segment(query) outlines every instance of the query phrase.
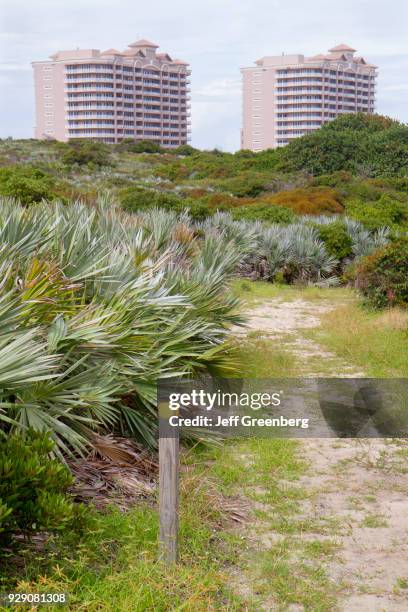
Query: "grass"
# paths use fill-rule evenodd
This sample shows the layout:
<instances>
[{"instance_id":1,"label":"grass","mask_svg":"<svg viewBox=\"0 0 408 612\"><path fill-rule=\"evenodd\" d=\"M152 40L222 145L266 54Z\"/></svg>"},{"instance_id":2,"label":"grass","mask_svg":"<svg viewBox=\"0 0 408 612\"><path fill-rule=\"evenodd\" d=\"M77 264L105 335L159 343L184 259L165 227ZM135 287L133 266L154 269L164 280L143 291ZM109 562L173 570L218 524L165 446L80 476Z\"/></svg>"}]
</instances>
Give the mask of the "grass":
<instances>
[{"instance_id":1,"label":"grass","mask_svg":"<svg viewBox=\"0 0 408 612\"><path fill-rule=\"evenodd\" d=\"M65 592L69 594L69 610L165 611L170 610L242 610L245 602L228 588L227 568L236 556L237 537L224 530L229 521L219 504L219 497L213 495L212 480L209 474L197 487L197 474L187 473L182 480L180 531L180 563L171 568L157 561L158 516L156 507L142 506L123 513L112 508L108 513L92 512L83 532L67 532L49 540L44 549L39 552L28 545L19 560L2 569L1 591L13 589L31 592Z\"/></svg>"},{"instance_id":2,"label":"grass","mask_svg":"<svg viewBox=\"0 0 408 612\"><path fill-rule=\"evenodd\" d=\"M270 608L286 610L293 605L302 606L303 610L324 611L334 610L335 604L335 590L333 585L322 565L311 563L309 558L303 561L293 558L293 549L297 547L290 541L286 540L272 547L262 555L259 566L259 571L261 579L258 588L261 594L268 597L272 592L280 607Z\"/></svg>"},{"instance_id":3,"label":"grass","mask_svg":"<svg viewBox=\"0 0 408 612\"><path fill-rule=\"evenodd\" d=\"M287 350L277 343L270 339L258 338L256 333L248 335L247 339L240 342L237 355L241 366L242 376L246 378L264 378L296 376L300 371L300 365L297 359L290 350Z\"/></svg>"},{"instance_id":4,"label":"grass","mask_svg":"<svg viewBox=\"0 0 408 612\"><path fill-rule=\"evenodd\" d=\"M9 567L7 580L3 571L2 590L13 589L31 592L65 592L69 594L68 610L84 611L109 610L201 611L214 610L258 610L260 603L273 599L277 606L286 606L292 603L303 605L308 609L329 610L333 600L335 587L326 576L323 566L324 559L335 553L336 543L325 540L302 541L298 536L308 530L316 533L316 525L297 519L301 501L309 494L296 483L307 467L297 456L298 443L292 440L249 440L227 441L223 446L199 445L183 452L182 492L180 526L180 563L171 568L157 561L157 509L146 505L135 508L124 514L112 508L108 513L93 512L86 527L81 533L67 532L50 540L40 553L28 545L15 579ZM258 545L253 550L251 542L261 537L266 528L282 535L280 545L259 553ZM234 528L228 517L230 504L247 513L244 536L241 526ZM251 498L266 510L260 520L248 502ZM240 595L243 585L248 585L244 595Z\"/></svg>"},{"instance_id":5,"label":"grass","mask_svg":"<svg viewBox=\"0 0 408 612\"><path fill-rule=\"evenodd\" d=\"M248 522L246 542L250 545L239 550L235 565L242 568L240 575L240 589L245 584L245 591L251 591L255 610L266 605L271 609L284 610L295 603L307 610L329 611L333 608L338 587L329 578L324 568L326 559L336 553L339 544L330 539L317 539L315 533L322 533L326 537L338 532L339 526L334 522L299 518L301 503L310 497L310 493L299 485L298 481L306 469L306 464L297 456L298 442L291 440L264 440L251 439L230 442L221 448L201 451L201 460L207 462L210 455L213 459L212 475L223 489L232 495L237 492L252 500L252 519ZM281 540L272 546L260 545L258 540L268 539L268 533L274 540L277 536ZM311 540L301 537L308 532L316 537Z\"/></svg>"},{"instance_id":6,"label":"grass","mask_svg":"<svg viewBox=\"0 0 408 612\"><path fill-rule=\"evenodd\" d=\"M17 562L2 570L1 590L13 589L30 592L65 592L69 594L68 610L88 611L99 610L153 610L157 611L178 610L257 610L256 598L239 596L231 582L228 568L251 566L251 559L243 542L241 530L233 529L228 516L229 503L245 508L255 488L264 493L262 504L267 502L274 515L294 515L305 492L290 484L298 479L306 466L296 457L297 442L285 440L252 440L227 441L223 446L199 445L183 452L183 474L181 483L180 562L172 568L157 561L158 550L157 545L158 523L157 508L144 505L123 513L113 508L105 513L92 511L82 531L68 532L52 538L40 550L28 545ZM256 528L255 520L248 515L248 528ZM286 485L278 484L282 478ZM247 580L253 580L249 572Z\"/></svg>"},{"instance_id":7,"label":"grass","mask_svg":"<svg viewBox=\"0 0 408 612\"><path fill-rule=\"evenodd\" d=\"M233 282L232 287L233 293L245 302L249 304L267 299L279 298L286 301L291 301L297 299L302 299L313 301L340 299L349 299L353 296L353 292L346 288L324 288L309 286L298 286L260 281L253 282L253 281L240 279Z\"/></svg>"},{"instance_id":8,"label":"grass","mask_svg":"<svg viewBox=\"0 0 408 612\"><path fill-rule=\"evenodd\" d=\"M374 513L370 513L366 515L361 523L361 527L376 528L387 527L388 523L386 519L382 516Z\"/></svg>"},{"instance_id":9,"label":"grass","mask_svg":"<svg viewBox=\"0 0 408 612\"><path fill-rule=\"evenodd\" d=\"M408 377L408 361L407 357L408 341L408 312L397 308L382 312L370 311L356 301L352 301L322 315L320 328L305 332L306 336L314 339L322 345L349 363L359 366L364 370L367 376L374 377Z\"/></svg>"}]
</instances>

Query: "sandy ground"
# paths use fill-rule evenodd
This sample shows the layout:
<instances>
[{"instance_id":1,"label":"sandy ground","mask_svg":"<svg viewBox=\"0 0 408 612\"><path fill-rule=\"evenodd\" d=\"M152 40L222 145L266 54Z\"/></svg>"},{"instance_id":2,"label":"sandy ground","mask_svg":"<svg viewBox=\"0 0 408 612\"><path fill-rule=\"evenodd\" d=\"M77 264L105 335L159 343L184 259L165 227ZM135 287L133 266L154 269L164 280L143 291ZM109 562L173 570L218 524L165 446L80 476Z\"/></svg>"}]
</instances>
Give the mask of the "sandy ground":
<instances>
[{"instance_id":1,"label":"sandy ground","mask_svg":"<svg viewBox=\"0 0 408 612\"><path fill-rule=\"evenodd\" d=\"M324 560L325 569L341 590L337 609L343 612L388 612L408 610L408 442L376 439L364 440L327 439L302 439L300 453L309 466L298 485L311 493L302 505L301 516L323 522L334 519L339 528L330 538L338 542L338 550L334 556ZM365 376L363 372L346 363L339 364L337 356L323 350L315 341L302 339L301 329L311 329L319 325L319 316L337 306L327 301L313 302L300 299L288 302L276 299L252 306L248 314L249 320L247 328L238 333L243 334L257 331L264 337L276 338L285 337L285 347L305 360L317 352L325 357L326 364L333 365L332 376ZM258 536L262 547L272 546L280 535L269 532ZM299 536L305 538L318 537L308 532ZM318 376L319 372L311 370L306 376ZM287 609L300 610L304 608L296 606ZM275 609L272 604L264 609Z\"/></svg>"}]
</instances>

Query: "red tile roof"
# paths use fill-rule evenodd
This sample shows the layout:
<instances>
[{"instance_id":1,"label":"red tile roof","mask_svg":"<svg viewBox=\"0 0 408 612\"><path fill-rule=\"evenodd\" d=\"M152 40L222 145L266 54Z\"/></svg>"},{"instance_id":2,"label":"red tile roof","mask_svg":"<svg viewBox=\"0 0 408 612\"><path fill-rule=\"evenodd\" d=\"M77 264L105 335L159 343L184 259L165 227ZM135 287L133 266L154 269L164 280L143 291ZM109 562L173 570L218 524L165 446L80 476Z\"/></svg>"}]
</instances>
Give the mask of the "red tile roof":
<instances>
[{"instance_id":1,"label":"red tile roof","mask_svg":"<svg viewBox=\"0 0 408 612\"><path fill-rule=\"evenodd\" d=\"M340 44L328 50L331 52L337 52L342 51L355 52L356 50L345 44Z\"/></svg>"},{"instance_id":2,"label":"red tile roof","mask_svg":"<svg viewBox=\"0 0 408 612\"><path fill-rule=\"evenodd\" d=\"M157 48L160 46L145 39L141 39L137 41L128 45L130 47L146 47Z\"/></svg>"}]
</instances>

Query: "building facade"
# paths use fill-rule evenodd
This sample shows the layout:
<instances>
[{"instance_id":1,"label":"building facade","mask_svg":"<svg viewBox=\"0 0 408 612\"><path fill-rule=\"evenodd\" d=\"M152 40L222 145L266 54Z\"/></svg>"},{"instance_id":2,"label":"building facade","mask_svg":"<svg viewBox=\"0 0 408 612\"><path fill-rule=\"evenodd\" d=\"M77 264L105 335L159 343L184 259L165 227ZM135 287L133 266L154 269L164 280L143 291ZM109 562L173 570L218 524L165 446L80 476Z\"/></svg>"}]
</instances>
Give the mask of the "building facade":
<instances>
[{"instance_id":1,"label":"building facade","mask_svg":"<svg viewBox=\"0 0 408 612\"><path fill-rule=\"evenodd\" d=\"M65 141L76 138L86 138L115 144L126 138L138 140L146 139L158 142L165 147L176 147L189 141L189 70L187 62L177 59L173 59L166 53L157 53L157 45L143 39L129 45L123 53L112 48L102 52L95 49L60 51L51 56L51 60L33 62L35 90L36 118L35 137L39 139L54 139Z\"/></svg>"},{"instance_id":2,"label":"building facade","mask_svg":"<svg viewBox=\"0 0 408 612\"><path fill-rule=\"evenodd\" d=\"M325 123L344 113L374 113L375 104L376 66L368 63L361 57L355 56L355 50L346 45L342 44L331 48L328 54L309 57L297 55L265 56L255 62L256 67L241 68L243 83L243 124L241 134L241 148L257 151L286 145L293 139L318 129Z\"/></svg>"}]
</instances>

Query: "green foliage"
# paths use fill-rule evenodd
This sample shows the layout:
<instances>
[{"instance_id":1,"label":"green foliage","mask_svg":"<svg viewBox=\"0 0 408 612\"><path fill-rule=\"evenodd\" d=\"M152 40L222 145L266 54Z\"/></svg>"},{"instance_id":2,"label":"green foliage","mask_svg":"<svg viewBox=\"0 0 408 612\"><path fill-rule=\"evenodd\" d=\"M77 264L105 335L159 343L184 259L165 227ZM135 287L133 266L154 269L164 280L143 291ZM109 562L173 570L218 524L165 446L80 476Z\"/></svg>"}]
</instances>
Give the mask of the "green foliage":
<instances>
[{"instance_id":1,"label":"green foliage","mask_svg":"<svg viewBox=\"0 0 408 612\"><path fill-rule=\"evenodd\" d=\"M143 188L139 186L123 188L119 195L121 205L126 211L133 212L154 207L157 205L159 198L163 208L170 208L179 204L180 198L171 193L168 194L159 192L155 190Z\"/></svg>"},{"instance_id":2,"label":"green foliage","mask_svg":"<svg viewBox=\"0 0 408 612\"><path fill-rule=\"evenodd\" d=\"M25 430L29 425L38 430L49 429L57 445L55 453L84 453L90 446L95 434L116 431L132 435L152 446L156 445L156 383L161 376L191 374L200 370L228 373L235 368L230 349L224 342L228 325L241 320L236 310L237 301L227 292L227 283L241 256L238 246L221 236L204 236L199 242L187 216L156 209L132 217L115 209L108 199L90 207L78 202L64 206L58 203L40 205L26 209L11 201L0 202L0 268L2 281L0 285L0 431Z\"/></svg>"},{"instance_id":3,"label":"green foliage","mask_svg":"<svg viewBox=\"0 0 408 612\"><path fill-rule=\"evenodd\" d=\"M405 174L408 169L408 127L388 118L376 115L372 116L360 113L341 116L325 125L320 129L310 134L294 140L286 147L281 150L281 166L293 170L300 170L308 172L314 175L320 175L344 170L354 173L361 172L370 176Z\"/></svg>"},{"instance_id":4,"label":"green foliage","mask_svg":"<svg viewBox=\"0 0 408 612\"><path fill-rule=\"evenodd\" d=\"M325 130L338 132L341 131L350 130L359 134L376 133L386 130L400 124L397 121L385 116L377 115L372 115L364 113L358 113L354 114L345 114L341 115L334 120L324 125Z\"/></svg>"},{"instance_id":5,"label":"green foliage","mask_svg":"<svg viewBox=\"0 0 408 612\"><path fill-rule=\"evenodd\" d=\"M182 213L184 210L188 210L191 217L196 220L202 220L211 213L205 203L201 200L189 198L183 198L179 195L169 192L147 189L140 187L129 187L122 190L120 194L120 201L122 206L126 211L135 212L155 208L160 208L178 213Z\"/></svg>"},{"instance_id":6,"label":"green foliage","mask_svg":"<svg viewBox=\"0 0 408 612\"><path fill-rule=\"evenodd\" d=\"M226 191L236 197L256 197L264 191L265 178L261 175L260 177L256 176L239 176L226 180L218 182L218 186L224 191Z\"/></svg>"},{"instance_id":7,"label":"green foliage","mask_svg":"<svg viewBox=\"0 0 408 612\"><path fill-rule=\"evenodd\" d=\"M63 145L59 143L62 153L61 159L64 164L68 166L71 166L76 164L80 166L88 165L90 167L100 167L112 165L109 146L100 142L84 139L74 139Z\"/></svg>"},{"instance_id":8,"label":"green foliage","mask_svg":"<svg viewBox=\"0 0 408 612\"><path fill-rule=\"evenodd\" d=\"M342 221L338 220L332 223L317 225L314 227L317 229L320 240L323 242L328 253L340 260L350 256L352 253L352 249L353 243L345 225Z\"/></svg>"},{"instance_id":9,"label":"green foliage","mask_svg":"<svg viewBox=\"0 0 408 612\"><path fill-rule=\"evenodd\" d=\"M164 149L157 142L149 140L145 140L123 139L115 148L120 152L143 153L163 153Z\"/></svg>"},{"instance_id":10,"label":"green foliage","mask_svg":"<svg viewBox=\"0 0 408 612\"><path fill-rule=\"evenodd\" d=\"M305 171L315 175L331 173L343 170L355 172L357 168L356 158L361 158L360 152L361 142L356 134L350 131L344 132L337 132L333 130L324 130L323 128L317 131L293 140L282 150L282 166L293 171Z\"/></svg>"},{"instance_id":11,"label":"green foliage","mask_svg":"<svg viewBox=\"0 0 408 612\"><path fill-rule=\"evenodd\" d=\"M185 145L181 145L174 149L172 149L172 153L179 156L190 156L201 153L199 151L199 150L187 144L183 144Z\"/></svg>"},{"instance_id":12,"label":"green foliage","mask_svg":"<svg viewBox=\"0 0 408 612\"><path fill-rule=\"evenodd\" d=\"M365 226L370 229L377 229L381 227L387 226L391 228L407 224L408 218L408 202L402 202L393 198L386 194L379 195L378 199L369 201L355 198L347 201L346 206L347 215L359 221Z\"/></svg>"},{"instance_id":13,"label":"green foliage","mask_svg":"<svg viewBox=\"0 0 408 612\"><path fill-rule=\"evenodd\" d=\"M53 199L54 195L53 188L53 181L49 176L39 169L31 166L20 166L14 165L0 168L0 195L11 197L18 199L21 203L26 205L46 199Z\"/></svg>"},{"instance_id":14,"label":"green foliage","mask_svg":"<svg viewBox=\"0 0 408 612\"><path fill-rule=\"evenodd\" d=\"M33 532L61 530L75 517L74 505L67 495L67 491L73 480L66 467L55 459L49 459L54 446L48 434L29 431L24 437L16 434L0 439L0 540L3 544L11 541L14 534L20 533L29 534Z\"/></svg>"},{"instance_id":15,"label":"green foliage","mask_svg":"<svg viewBox=\"0 0 408 612\"><path fill-rule=\"evenodd\" d=\"M278 205L262 204L257 205L253 205L240 207L234 209L232 215L235 220L259 221L263 221L271 223L278 223L287 224L295 221L295 214L289 209Z\"/></svg>"},{"instance_id":16,"label":"green foliage","mask_svg":"<svg viewBox=\"0 0 408 612\"><path fill-rule=\"evenodd\" d=\"M404 236L393 242L381 249L376 251L371 255L363 259L356 268L356 284L372 305L376 307L384 307L388 305L396 305L408 307L408 237Z\"/></svg>"}]
</instances>

